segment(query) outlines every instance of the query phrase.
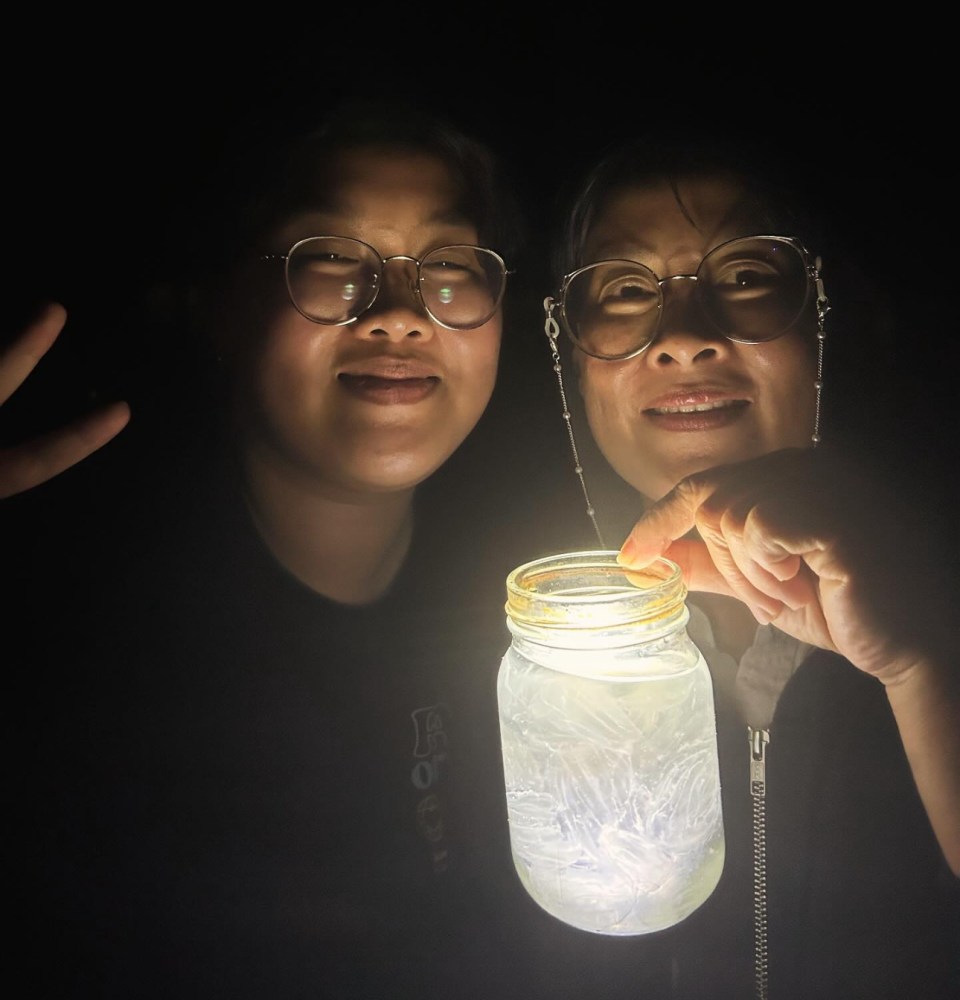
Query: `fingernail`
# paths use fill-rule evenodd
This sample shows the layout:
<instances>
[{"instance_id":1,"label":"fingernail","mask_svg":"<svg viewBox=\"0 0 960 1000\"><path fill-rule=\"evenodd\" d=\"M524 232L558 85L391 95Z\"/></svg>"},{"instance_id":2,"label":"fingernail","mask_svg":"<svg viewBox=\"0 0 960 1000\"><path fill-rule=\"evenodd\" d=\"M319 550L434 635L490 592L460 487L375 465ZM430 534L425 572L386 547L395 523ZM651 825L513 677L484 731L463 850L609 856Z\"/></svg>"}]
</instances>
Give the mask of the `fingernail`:
<instances>
[{"instance_id":1,"label":"fingernail","mask_svg":"<svg viewBox=\"0 0 960 1000\"><path fill-rule=\"evenodd\" d=\"M637 548L632 537L628 537L622 546L617 556L617 560L618 564L628 566L633 565L636 560L637 552Z\"/></svg>"},{"instance_id":2,"label":"fingernail","mask_svg":"<svg viewBox=\"0 0 960 1000\"><path fill-rule=\"evenodd\" d=\"M761 624L768 624L774 621L780 614L783 610L784 605L780 602L776 602L766 606L756 605L751 608L752 612L757 621Z\"/></svg>"}]
</instances>

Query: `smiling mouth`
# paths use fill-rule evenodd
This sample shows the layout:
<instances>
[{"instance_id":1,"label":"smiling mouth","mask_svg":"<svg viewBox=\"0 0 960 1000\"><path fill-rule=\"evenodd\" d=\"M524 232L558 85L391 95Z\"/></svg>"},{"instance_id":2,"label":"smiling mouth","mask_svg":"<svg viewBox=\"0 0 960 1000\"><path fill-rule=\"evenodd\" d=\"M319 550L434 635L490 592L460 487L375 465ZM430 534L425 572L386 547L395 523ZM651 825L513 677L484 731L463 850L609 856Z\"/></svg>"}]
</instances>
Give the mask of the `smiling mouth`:
<instances>
[{"instance_id":1,"label":"smiling mouth","mask_svg":"<svg viewBox=\"0 0 960 1000\"><path fill-rule=\"evenodd\" d=\"M728 399L718 401L687 405L651 407L643 412L656 415L707 413L712 411L744 407L748 405L746 400L734 399Z\"/></svg>"},{"instance_id":2,"label":"smiling mouth","mask_svg":"<svg viewBox=\"0 0 960 1000\"><path fill-rule=\"evenodd\" d=\"M340 373L337 377L339 384L355 397L382 405L415 403L431 395L441 382L440 378L434 375L393 377L369 374Z\"/></svg>"},{"instance_id":3,"label":"smiling mouth","mask_svg":"<svg viewBox=\"0 0 960 1000\"><path fill-rule=\"evenodd\" d=\"M643 416L654 426L660 430L667 432L692 433L717 431L734 425L747 413L751 404L748 399L726 399L715 401L669 405L660 405L643 410Z\"/></svg>"},{"instance_id":4,"label":"smiling mouth","mask_svg":"<svg viewBox=\"0 0 960 1000\"><path fill-rule=\"evenodd\" d=\"M350 384L365 384L389 386L394 385L413 384L425 382L439 382L439 376L390 376L360 373L341 373L337 376L340 381Z\"/></svg>"}]
</instances>

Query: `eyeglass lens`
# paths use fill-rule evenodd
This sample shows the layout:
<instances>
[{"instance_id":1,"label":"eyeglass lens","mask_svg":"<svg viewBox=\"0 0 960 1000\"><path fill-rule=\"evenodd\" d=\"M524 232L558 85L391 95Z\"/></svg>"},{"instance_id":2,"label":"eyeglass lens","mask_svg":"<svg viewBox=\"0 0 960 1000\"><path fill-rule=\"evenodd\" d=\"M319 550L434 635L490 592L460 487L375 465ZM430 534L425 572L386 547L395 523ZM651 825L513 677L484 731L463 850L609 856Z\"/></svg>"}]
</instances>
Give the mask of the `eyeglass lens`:
<instances>
[{"instance_id":1,"label":"eyeglass lens","mask_svg":"<svg viewBox=\"0 0 960 1000\"><path fill-rule=\"evenodd\" d=\"M798 247L783 238L751 237L725 242L706 255L697 270L695 295L704 314L721 334L733 340L750 343L766 342L780 336L798 319L808 298L809 285L805 260ZM572 339L592 356L615 359L635 354L649 345L657 335L663 304L662 281L648 268L634 261L610 260L590 265L573 274L563 290L562 315Z\"/></svg>"},{"instance_id":2,"label":"eyeglass lens","mask_svg":"<svg viewBox=\"0 0 960 1000\"><path fill-rule=\"evenodd\" d=\"M373 248L359 241L336 237L315 237L296 244L287 257L287 282L292 300L300 312L316 322L341 326L359 317L374 303L382 279L383 263ZM498 306L504 289L505 275L503 263L496 254L483 248L458 245L431 250L420 262L418 290L423 304L429 315L443 326L455 329L467 329L479 326L491 318Z\"/></svg>"}]
</instances>

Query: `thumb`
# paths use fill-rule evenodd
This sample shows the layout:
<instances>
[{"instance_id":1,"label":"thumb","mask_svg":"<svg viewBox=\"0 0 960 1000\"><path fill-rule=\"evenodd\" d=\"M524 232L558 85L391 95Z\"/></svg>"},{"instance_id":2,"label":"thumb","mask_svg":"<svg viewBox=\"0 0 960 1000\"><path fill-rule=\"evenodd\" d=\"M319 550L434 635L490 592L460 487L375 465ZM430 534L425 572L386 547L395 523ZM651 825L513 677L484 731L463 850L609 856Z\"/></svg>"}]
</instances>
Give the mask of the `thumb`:
<instances>
[{"instance_id":1,"label":"thumb","mask_svg":"<svg viewBox=\"0 0 960 1000\"><path fill-rule=\"evenodd\" d=\"M642 569L659 556L663 555L672 543L687 533L695 524L695 514L701 498L691 487L680 484L649 508L636 523L618 553L618 562L627 569Z\"/></svg>"}]
</instances>

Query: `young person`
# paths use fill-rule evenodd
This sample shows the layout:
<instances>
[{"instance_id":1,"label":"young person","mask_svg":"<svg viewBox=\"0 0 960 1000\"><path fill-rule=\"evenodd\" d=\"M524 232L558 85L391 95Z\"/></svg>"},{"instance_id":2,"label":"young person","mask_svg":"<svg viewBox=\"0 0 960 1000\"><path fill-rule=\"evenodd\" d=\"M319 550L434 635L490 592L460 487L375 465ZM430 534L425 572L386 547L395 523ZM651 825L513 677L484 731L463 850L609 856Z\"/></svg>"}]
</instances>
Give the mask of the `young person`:
<instances>
[{"instance_id":1,"label":"young person","mask_svg":"<svg viewBox=\"0 0 960 1000\"><path fill-rule=\"evenodd\" d=\"M196 239L210 260L191 309L215 356L219 385L211 391L171 361L139 421L156 439L134 426L100 455L127 461L131 447L149 445L141 458L85 486L88 466L10 501L13 516L41 503L37 537L19 531L11 515L8 565L20 585L9 617L26 638L14 656L15 742L29 750L16 782L15 887L18 964L42 993L111 996L379 996L416 989L451 993L476 964L490 966L489 937L477 934L472 861L487 850L468 813L473 806L473 716L501 651L502 612L495 599L513 556L494 548L465 575L455 565L453 528L489 510L484 442L465 448L493 394L500 352L503 298L517 243L516 213L491 152L445 122L407 106L347 104L276 157L233 164L244 183L229 216L210 218L220 244ZM17 348L27 356L64 321L62 310L51 306ZM19 491L68 463L60 457L35 474L7 467L6 493ZM128 413L123 407L100 418L92 445L105 439ZM175 361L180 347L163 327L152 332ZM13 381L24 365L11 355Z\"/></svg>"}]
</instances>

